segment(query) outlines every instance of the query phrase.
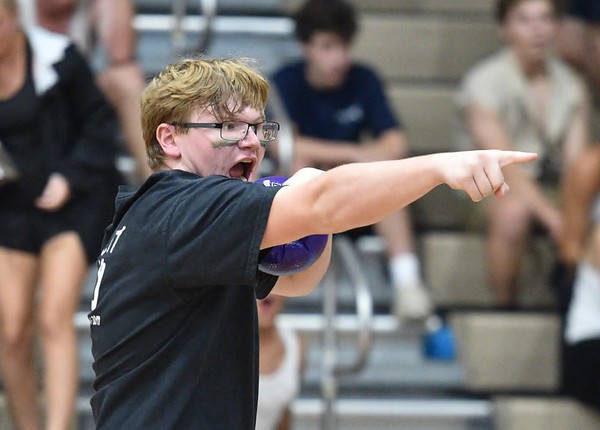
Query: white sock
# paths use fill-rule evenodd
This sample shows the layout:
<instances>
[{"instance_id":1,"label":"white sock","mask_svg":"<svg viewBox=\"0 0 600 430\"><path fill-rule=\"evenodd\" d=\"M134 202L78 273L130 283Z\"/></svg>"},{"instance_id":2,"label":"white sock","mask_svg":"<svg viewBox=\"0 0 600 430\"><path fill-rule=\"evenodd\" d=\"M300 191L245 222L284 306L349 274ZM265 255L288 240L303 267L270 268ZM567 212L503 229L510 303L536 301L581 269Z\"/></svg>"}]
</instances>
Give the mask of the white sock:
<instances>
[{"instance_id":1,"label":"white sock","mask_svg":"<svg viewBox=\"0 0 600 430\"><path fill-rule=\"evenodd\" d=\"M389 261L389 267L392 284L397 288L409 284L421 283L420 264L419 260L416 254L412 253L404 253L402 254L398 254L392 257Z\"/></svg>"}]
</instances>

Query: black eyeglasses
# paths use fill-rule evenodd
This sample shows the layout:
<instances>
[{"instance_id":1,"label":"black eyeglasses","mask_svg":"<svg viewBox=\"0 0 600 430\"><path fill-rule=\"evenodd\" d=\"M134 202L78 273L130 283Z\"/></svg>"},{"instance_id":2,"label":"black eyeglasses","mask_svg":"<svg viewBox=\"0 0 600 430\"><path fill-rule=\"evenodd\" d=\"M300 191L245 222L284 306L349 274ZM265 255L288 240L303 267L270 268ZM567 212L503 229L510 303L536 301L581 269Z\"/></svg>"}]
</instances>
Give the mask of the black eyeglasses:
<instances>
[{"instance_id":1,"label":"black eyeglasses","mask_svg":"<svg viewBox=\"0 0 600 430\"><path fill-rule=\"evenodd\" d=\"M220 123L199 123L187 122L183 123L179 122L172 122L171 125L187 128L213 128L220 129L220 137L226 141L239 141L245 138L250 127L252 127L254 132L261 142L270 142L276 139L280 127L279 123L272 121L268 121L252 124L241 121L227 121Z\"/></svg>"}]
</instances>

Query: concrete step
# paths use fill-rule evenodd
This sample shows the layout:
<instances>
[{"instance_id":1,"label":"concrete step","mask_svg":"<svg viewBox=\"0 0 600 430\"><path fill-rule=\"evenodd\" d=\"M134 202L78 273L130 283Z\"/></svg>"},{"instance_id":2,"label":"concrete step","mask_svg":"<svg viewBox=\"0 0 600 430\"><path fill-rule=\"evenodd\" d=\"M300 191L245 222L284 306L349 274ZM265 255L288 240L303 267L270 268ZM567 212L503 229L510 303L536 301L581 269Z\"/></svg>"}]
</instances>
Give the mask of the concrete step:
<instances>
[{"instance_id":1,"label":"concrete step","mask_svg":"<svg viewBox=\"0 0 600 430\"><path fill-rule=\"evenodd\" d=\"M424 268L426 281L431 290L434 301L439 307L494 307L494 302L487 272L486 234L474 232L459 232L426 232L419 237L419 241ZM545 236L536 236L532 240L524 262L520 278L520 289L518 297L518 304L525 309L553 309L556 304L555 296L548 285L550 274L554 260L553 250Z\"/></svg>"},{"instance_id":2,"label":"concrete step","mask_svg":"<svg viewBox=\"0 0 600 430\"><path fill-rule=\"evenodd\" d=\"M457 361L433 360L426 358L424 351L424 341L425 329L422 323L399 323L395 317L380 315L373 317L372 339L369 353L364 367L355 373L341 375L338 379L338 388L340 395L377 398L419 393L435 394L464 391L465 373L461 363ZM324 322L320 315L281 314L278 323L295 329L303 340L307 354L306 367L303 379L303 394L318 396L321 390L321 380L324 352L322 341ZM346 365L352 363L358 355L358 322L355 316L343 315L336 318L333 323L336 328L336 349L333 353L337 362Z\"/></svg>"},{"instance_id":3,"label":"concrete step","mask_svg":"<svg viewBox=\"0 0 600 430\"><path fill-rule=\"evenodd\" d=\"M455 334L460 361L465 369L465 387L469 392L484 393L554 393L558 390L560 381L561 324L558 314L515 312L451 312L447 319Z\"/></svg>"},{"instance_id":4,"label":"concrete step","mask_svg":"<svg viewBox=\"0 0 600 430\"><path fill-rule=\"evenodd\" d=\"M412 153L420 154L434 152L451 151L456 149L452 139L457 120L457 113L453 100L456 89L456 84L421 84L400 83L388 85L388 98L398 117L402 119L408 139L408 144Z\"/></svg>"},{"instance_id":5,"label":"concrete step","mask_svg":"<svg viewBox=\"0 0 600 430\"><path fill-rule=\"evenodd\" d=\"M461 14L461 16L470 15L479 15L488 16L492 14L493 0L454 0L450 1L444 0L351 0L351 2L357 9L361 13L369 12L413 14L417 13L421 14L438 15ZM284 8L291 13L296 10L302 4L303 0L283 0Z\"/></svg>"},{"instance_id":6,"label":"concrete step","mask_svg":"<svg viewBox=\"0 0 600 430\"><path fill-rule=\"evenodd\" d=\"M491 406L489 401L483 400L462 398L403 398L401 399L339 399L335 404L335 411L338 417L338 429L351 430L384 430L401 428L405 430L491 430ZM299 397L291 405L293 430L321 430L320 424L325 408L320 398ZM95 426L89 403L89 396L78 396L76 412L71 430L94 430ZM8 414L5 396L0 393L0 430L14 430Z\"/></svg>"},{"instance_id":7,"label":"concrete step","mask_svg":"<svg viewBox=\"0 0 600 430\"><path fill-rule=\"evenodd\" d=\"M425 281L430 290L435 304L440 308L491 308L495 306L488 274L485 233L478 228L472 230L440 231L425 229L417 234L417 249L421 258ZM556 309L556 298L548 283L555 257L553 249L546 236L535 236L530 244L520 276L520 290L518 296L518 305L524 309ZM381 238L374 236L365 236L356 242L356 248L369 283L376 313L389 314L394 291L389 283L384 243ZM428 225L443 225L442 214L448 213L447 226L457 226L463 213L463 225L475 225L479 216L478 206L469 201L461 200L462 196L447 189L440 189L433 192L442 197L437 203L434 195L415 206L414 213L419 214L422 224L427 217L434 220ZM318 313L323 309L324 284L320 284L310 295L287 300L287 308L290 313ZM354 313L355 305L354 290L342 273L336 282L337 307L341 313ZM462 203L453 206L453 201Z\"/></svg>"},{"instance_id":8,"label":"concrete step","mask_svg":"<svg viewBox=\"0 0 600 430\"><path fill-rule=\"evenodd\" d=\"M450 2L445 0L351 0L351 2L360 13L373 12L387 13L449 15L459 14L464 17L465 15L488 16L492 15L493 5L493 0L454 0ZM291 15L301 6L304 0L218 0L217 11L222 14L230 14L234 13L243 15L256 14L271 15L280 14ZM170 14L173 6L173 0L135 0L134 4L138 13ZM184 0L188 12L197 13L200 4L200 0Z\"/></svg>"},{"instance_id":9,"label":"concrete step","mask_svg":"<svg viewBox=\"0 0 600 430\"><path fill-rule=\"evenodd\" d=\"M426 399L412 398L401 398L399 399L340 399L334 404L337 420L337 428L341 430L389 430L393 429L414 430L492 430L490 419L491 412L490 403L485 400L479 400L452 398L430 398ZM322 430L321 422L325 408L320 399L311 398L301 399L295 401L292 406L293 426L294 430Z\"/></svg>"},{"instance_id":10,"label":"concrete step","mask_svg":"<svg viewBox=\"0 0 600 430\"><path fill-rule=\"evenodd\" d=\"M284 13L285 9L283 0L217 0L217 13L222 14L263 15L276 15ZM174 0L133 0L137 13L168 14L172 12ZM188 13L197 14L200 9L201 0L183 0Z\"/></svg>"},{"instance_id":11,"label":"concrete step","mask_svg":"<svg viewBox=\"0 0 600 430\"><path fill-rule=\"evenodd\" d=\"M293 28L291 19L284 17L228 16L219 16L214 19L214 34L207 55L213 57L245 56L257 59L261 68L267 75L284 62L299 55L297 44L292 36ZM204 30L205 23L202 17L195 15L187 16L183 21L182 26L184 32L180 49L177 41L179 36L173 35L173 22L170 15L160 15L138 14L133 21L138 34L137 56L147 76L151 76L162 70L168 64L190 55L198 55L197 47ZM98 58L96 62L101 62L103 58Z\"/></svg>"},{"instance_id":12,"label":"concrete step","mask_svg":"<svg viewBox=\"0 0 600 430\"><path fill-rule=\"evenodd\" d=\"M600 413L585 406L569 398L553 397L546 397L500 396L493 400L495 430L568 430L572 429L581 430L596 430L600 428Z\"/></svg>"},{"instance_id":13,"label":"concrete step","mask_svg":"<svg viewBox=\"0 0 600 430\"><path fill-rule=\"evenodd\" d=\"M361 31L357 38L355 52L357 59L372 65L390 82L458 82L469 68L478 61L498 48L499 43L495 24L488 18L472 19L432 16L415 16L392 14L364 14L360 21Z\"/></svg>"},{"instance_id":14,"label":"concrete step","mask_svg":"<svg viewBox=\"0 0 600 430\"><path fill-rule=\"evenodd\" d=\"M473 64L498 47L495 24L488 19L479 18L467 19L448 17L399 15L395 14L366 14L360 17L361 31L357 37L355 52L357 60L371 64L388 82L433 83L456 83ZM257 58L268 73L285 61L299 55L298 47L293 36L293 22L288 17L218 16L214 21L214 32L208 55L213 56L243 55ZM173 22L170 15L138 14L133 23L138 32L138 56L147 73L154 73L178 57L180 53L174 51L172 35ZM192 51L204 30L204 19L197 15L189 15L183 22L183 28L186 34L184 46Z\"/></svg>"}]
</instances>

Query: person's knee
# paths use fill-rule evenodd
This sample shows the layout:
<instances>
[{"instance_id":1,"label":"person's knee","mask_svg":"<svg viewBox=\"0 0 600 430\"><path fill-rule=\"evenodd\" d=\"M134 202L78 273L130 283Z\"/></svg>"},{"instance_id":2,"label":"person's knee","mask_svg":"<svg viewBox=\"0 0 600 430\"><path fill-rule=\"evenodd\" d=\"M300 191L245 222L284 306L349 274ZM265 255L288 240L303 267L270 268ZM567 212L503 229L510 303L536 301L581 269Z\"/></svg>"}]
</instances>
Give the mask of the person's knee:
<instances>
[{"instance_id":1,"label":"person's knee","mask_svg":"<svg viewBox=\"0 0 600 430\"><path fill-rule=\"evenodd\" d=\"M40 310L38 325L39 325L39 333L43 341L45 339L51 340L56 339L66 334L73 329L73 313L67 309L61 309L50 307Z\"/></svg>"},{"instance_id":2,"label":"person's knee","mask_svg":"<svg viewBox=\"0 0 600 430\"><path fill-rule=\"evenodd\" d=\"M0 343L2 348L6 351L12 353L18 353L16 352L32 348L33 337L34 331L32 322L28 320L15 321L8 321L2 318L0 332Z\"/></svg>"},{"instance_id":3,"label":"person's knee","mask_svg":"<svg viewBox=\"0 0 600 430\"><path fill-rule=\"evenodd\" d=\"M496 201L494 206L488 213L490 232L510 238L516 237L520 237L528 231L531 220L531 215L525 204L517 199L503 199L503 201Z\"/></svg>"}]
</instances>

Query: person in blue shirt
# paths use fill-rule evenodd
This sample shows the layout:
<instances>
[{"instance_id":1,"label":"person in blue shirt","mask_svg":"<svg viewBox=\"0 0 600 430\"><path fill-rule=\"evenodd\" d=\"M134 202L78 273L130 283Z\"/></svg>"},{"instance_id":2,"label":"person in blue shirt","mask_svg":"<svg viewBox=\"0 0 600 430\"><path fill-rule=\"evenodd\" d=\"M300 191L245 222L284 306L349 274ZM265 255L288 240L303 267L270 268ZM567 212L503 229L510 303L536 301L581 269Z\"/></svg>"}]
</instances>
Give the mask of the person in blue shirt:
<instances>
[{"instance_id":1,"label":"person in blue shirt","mask_svg":"<svg viewBox=\"0 0 600 430\"><path fill-rule=\"evenodd\" d=\"M296 36L301 45L303 59L284 66L275 73L272 80L290 119L295 124L295 168L310 166L326 169L345 163L387 160L404 158L409 151L402 123L394 114L386 98L382 82L371 68L353 62L351 51L353 39L357 30L356 14L351 5L342 0L308 0L295 14ZM411 319L424 318L432 311L431 301L421 276L420 262L416 253L409 210L404 208L375 225L375 232L386 241L391 281L395 291L393 307L398 316Z\"/></svg>"}]
</instances>

